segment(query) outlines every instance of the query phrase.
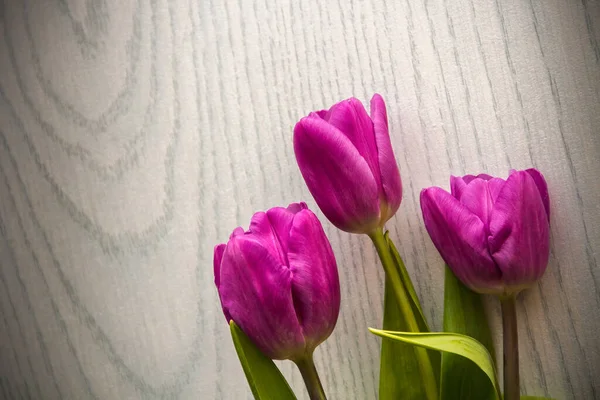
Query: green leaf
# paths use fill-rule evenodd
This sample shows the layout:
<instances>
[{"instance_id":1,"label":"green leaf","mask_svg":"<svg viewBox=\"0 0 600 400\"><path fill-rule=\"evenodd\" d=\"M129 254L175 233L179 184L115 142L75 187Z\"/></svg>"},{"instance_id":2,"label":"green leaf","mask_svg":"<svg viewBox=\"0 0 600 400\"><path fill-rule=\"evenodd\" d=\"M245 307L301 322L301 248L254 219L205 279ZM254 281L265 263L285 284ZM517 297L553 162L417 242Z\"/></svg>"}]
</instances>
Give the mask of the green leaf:
<instances>
[{"instance_id":1,"label":"green leaf","mask_svg":"<svg viewBox=\"0 0 600 400\"><path fill-rule=\"evenodd\" d=\"M418 361L414 347L404 343L386 338L383 338L381 345L379 396L379 400L393 400L397 399L420 400L426 397L420 374ZM402 319L401 313L397 305L392 286L387 277L385 281L384 306L384 315L383 328L387 330L406 330L407 328Z\"/></svg>"},{"instance_id":2,"label":"green leaf","mask_svg":"<svg viewBox=\"0 0 600 400\"><path fill-rule=\"evenodd\" d=\"M296 399L296 397L283 376L272 360L264 355L235 323L236 322L230 321L230 329L234 345L248 382L255 399L262 400L279 400Z\"/></svg>"},{"instance_id":3,"label":"green leaf","mask_svg":"<svg viewBox=\"0 0 600 400\"><path fill-rule=\"evenodd\" d=\"M469 336L479 341L486 347L494 362L494 351L492 338L485 312L480 295L470 290L457 279L450 269L446 265L444 300L444 316L443 331L457 333ZM489 379L486 379L485 373L472 362L462 356L445 352L442 356L440 399L445 400L461 399L466 400L486 400L495 398L494 388Z\"/></svg>"},{"instance_id":4,"label":"green leaf","mask_svg":"<svg viewBox=\"0 0 600 400\"><path fill-rule=\"evenodd\" d=\"M496 378L496 374L493 360L486 347L476 340L470 337L464 335L451 333L412 333L388 331L369 328L371 332L377 335L417 346L423 347L429 349L452 353L468 358L478 366L487 376L492 383L495 390L496 399L501 399L500 392Z\"/></svg>"},{"instance_id":5,"label":"green leaf","mask_svg":"<svg viewBox=\"0 0 600 400\"><path fill-rule=\"evenodd\" d=\"M520 399L523 400L553 400L555 399L542 397L536 396L521 396Z\"/></svg>"},{"instance_id":6,"label":"green leaf","mask_svg":"<svg viewBox=\"0 0 600 400\"><path fill-rule=\"evenodd\" d=\"M413 346L394 340L383 338L381 346L379 396L379 400L394 400L398 399L415 400L421 400L427 398L420 374L418 359ZM424 332L430 332L417 296L412 283L401 258L386 232L385 237L392 254L403 284L409 295L413 312L416 318L420 330ZM391 282L386 276L384 298L384 311L383 330L405 331L409 328L404 321L396 300ZM440 353L436 351L428 351L436 379L439 381L440 366L441 362Z\"/></svg>"},{"instance_id":7,"label":"green leaf","mask_svg":"<svg viewBox=\"0 0 600 400\"><path fill-rule=\"evenodd\" d=\"M401 277L402 282L410 297L414 314L416 315L421 332L429 332L430 330L421 307L419 300L409 275L402 259L397 249L389 237L389 232L386 232L384 236L389 246Z\"/></svg>"}]
</instances>

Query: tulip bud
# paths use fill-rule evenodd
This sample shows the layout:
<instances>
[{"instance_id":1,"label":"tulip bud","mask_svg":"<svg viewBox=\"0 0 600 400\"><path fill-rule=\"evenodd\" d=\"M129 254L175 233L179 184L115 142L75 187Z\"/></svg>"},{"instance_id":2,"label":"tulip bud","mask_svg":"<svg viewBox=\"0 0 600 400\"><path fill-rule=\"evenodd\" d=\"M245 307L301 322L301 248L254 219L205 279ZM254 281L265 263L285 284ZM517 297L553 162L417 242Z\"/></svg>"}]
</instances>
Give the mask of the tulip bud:
<instances>
[{"instance_id":1,"label":"tulip bud","mask_svg":"<svg viewBox=\"0 0 600 400\"><path fill-rule=\"evenodd\" d=\"M329 109L311 113L296 124L294 131L294 150L299 167L309 189L323 213L337 228L354 233L371 233L377 228L381 228L395 213L399 207L402 196L402 188L400 175L390 141L385 103L380 95L375 94L371 101L371 118L367 113L361 102L353 97L338 103Z\"/></svg>"},{"instance_id":2,"label":"tulip bud","mask_svg":"<svg viewBox=\"0 0 600 400\"><path fill-rule=\"evenodd\" d=\"M226 319L234 321L265 355L273 359L299 359L310 353L332 333L337 320L340 304L340 290L336 262L329 242L317 217L301 202L284 208L276 207L264 212L258 212L252 217L249 230L245 232L240 227L233 231L227 244L216 245L214 253L214 266L215 282Z\"/></svg>"},{"instance_id":3,"label":"tulip bud","mask_svg":"<svg viewBox=\"0 0 600 400\"><path fill-rule=\"evenodd\" d=\"M496 178L483 174L477 176L451 177L451 194L438 187L425 188L421 193L421 207L426 228L434 244L455 275L467 286L476 292L503 295L515 294L530 286L542 276L546 268L549 256L549 198L546 183L541 173L534 168L523 171L512 171L507 180Z\"/></svg>"}]
</instances>

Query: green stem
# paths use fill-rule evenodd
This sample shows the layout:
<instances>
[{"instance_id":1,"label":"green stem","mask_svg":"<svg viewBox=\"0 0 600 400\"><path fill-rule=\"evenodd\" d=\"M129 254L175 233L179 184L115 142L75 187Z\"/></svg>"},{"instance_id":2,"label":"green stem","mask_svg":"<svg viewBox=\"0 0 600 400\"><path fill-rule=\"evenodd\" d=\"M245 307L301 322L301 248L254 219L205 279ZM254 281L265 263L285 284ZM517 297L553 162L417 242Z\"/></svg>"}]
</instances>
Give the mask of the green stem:
<instances>
[{"instance_id":1,"label":"green stem","mask_svg":"<svg viewBox=\"0 0 600 400\"><path fill-rule=\"evenodd\" d=\"M387 278L390 280L399 309L411 333L412 332L420 332L417 320L413 312L408 294L402 282L399 272L392 255L391 251L380 227L369 235L375 246L384 268ZM432 365L426 349L418 347L415 347L415 352L419 362L419 368L426 394L428 400L437 400L438 396L437 389L437 385Z\"/></svg>"},{"instance_id":2,"label":"green stem","mask_svg":"<svg viewBox=\"0 0 600 400\"><path fill-rule=\"evenodd\" d=\"M516 307L516 295L501 298L501 306L503 326L504 376L504 400L519 400L520 396L519 369L518 338Z\"/></svg>"},{"instance_id":3,"label":"green stem","mask_svg":"<svg viewBox=\"0 0 600 400\"><path fill-rule=\"evenodd\" d=\"M303 378L311 400L326 400L326 396L322 385L315 366L312 353L311 353L302 358L294 361L299 369Z\"/></svg>"}]
</instances>

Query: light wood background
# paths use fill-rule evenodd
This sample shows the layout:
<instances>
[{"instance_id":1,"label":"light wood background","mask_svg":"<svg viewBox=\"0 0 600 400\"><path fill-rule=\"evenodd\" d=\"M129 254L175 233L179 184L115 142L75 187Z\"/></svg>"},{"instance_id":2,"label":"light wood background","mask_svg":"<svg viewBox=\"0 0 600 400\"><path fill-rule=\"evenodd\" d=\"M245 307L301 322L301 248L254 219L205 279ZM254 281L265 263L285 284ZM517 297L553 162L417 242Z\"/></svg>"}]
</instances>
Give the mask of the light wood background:
<instances>
[{"instance_id":1,"label":"light wood background","mask_svg":"<svg viewBox=\"0 0 600 400\"><path fill-rule=\"evenodd\" d=\"M600 398L600 5L595 0L473 0L299 1L240 0L236 1L0 0L0 399L234 399L251 397L234 351L213 283L212 250L238 225L246 227L254 211L303 199L315 207L296 165L291 142L292 126L301 116L353 95L366 102L377 91L387 100L392 140L406 189L401 209L388 226L406 261L427 314L436 330L442 328L443 264L424 230L417 199L421 188L436 185L448 188L448 175L483 172L505 176L510 168L539 167L548 179L552 203L552 252L549 267L540 284L522 295L519 304L523 392L577 400ZM365 329L381 325L382 273L368 238L339 232L322 217L341 271L343 303L338 325L331 338L317 350L317 362L330 399L376 399L379 341ZM288 361L278 364L304 399L302 380ZM498 328L498 305L487 298L493 328Z\"/></svg>"}]
</instances>

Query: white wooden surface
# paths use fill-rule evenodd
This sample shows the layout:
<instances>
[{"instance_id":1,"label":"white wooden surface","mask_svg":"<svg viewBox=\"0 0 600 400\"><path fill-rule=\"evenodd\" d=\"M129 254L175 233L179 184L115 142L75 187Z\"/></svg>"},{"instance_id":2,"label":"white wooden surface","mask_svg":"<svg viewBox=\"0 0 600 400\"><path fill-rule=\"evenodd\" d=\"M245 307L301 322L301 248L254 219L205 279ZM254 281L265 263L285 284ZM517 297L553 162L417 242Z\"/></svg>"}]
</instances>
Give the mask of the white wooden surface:
<instances>
[{"instance_id":1,"label":"white wooden surface","mask_svg":"<svg viewBox=\"0 0 600 400\"><path fill-rule=\"evenodd\" d=\"M377 91L387 100L392 139L406 189L402 207L389 226L413 276L427 314L436 329L441 329L443 276L441 260L424 231L418 204L419 190L432 185L448 186L448 175L479 172L506 175L510 168L538 167L547 176L552 198L552 254L548 271L538 286L524 293L519 304L523 388L528 394L551 395L559 399L600 399L600 131L600 3L593 0L476 0L296 1L240 0L236 1L0 0L0 399L236 399L250 396L213 288L212 249L238 225L246 226L253 211L302 199L315 207L295 164L291 142L292 125L304 114L353 95L366 102ZM367 238L339 232L323 219L340 265L343 295L342 311L335 333L317 352L317 363L331 399L375 399L378 380L378 341L365 327L381 325L382 273ZM289 362L279 364L303 399L301 378ZM498 304L488 298L494 328L498 327Z\"/></svg>"}]
</instances>

